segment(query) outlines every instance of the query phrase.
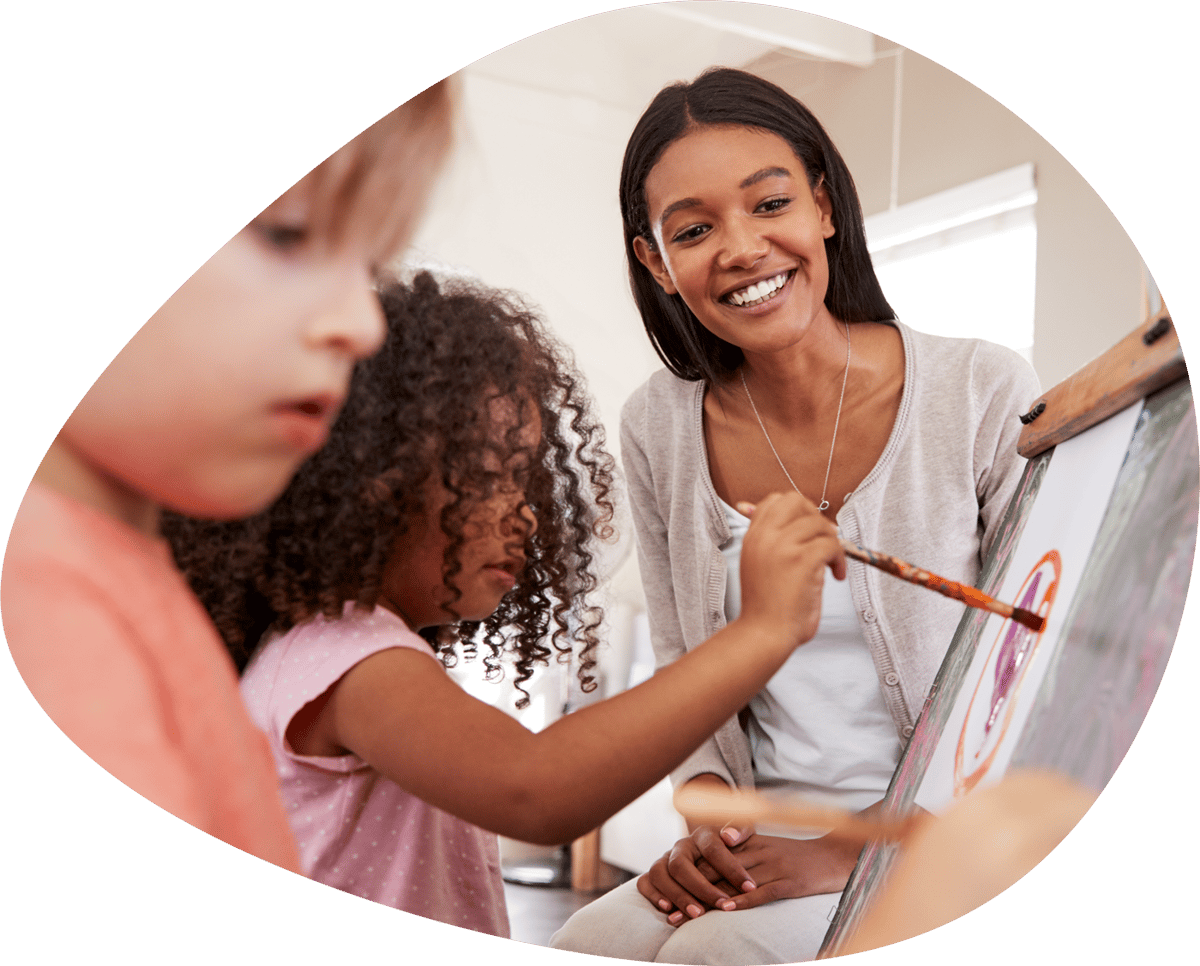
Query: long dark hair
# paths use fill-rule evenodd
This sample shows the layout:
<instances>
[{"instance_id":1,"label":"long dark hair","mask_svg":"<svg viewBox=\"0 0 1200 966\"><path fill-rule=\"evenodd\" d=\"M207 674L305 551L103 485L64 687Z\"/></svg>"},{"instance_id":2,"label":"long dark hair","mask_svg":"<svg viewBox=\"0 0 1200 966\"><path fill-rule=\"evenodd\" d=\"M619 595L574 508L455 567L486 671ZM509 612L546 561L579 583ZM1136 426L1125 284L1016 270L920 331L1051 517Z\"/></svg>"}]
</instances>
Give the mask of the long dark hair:
<instances>
[{"instance_id":1,"label":"long dark hair","mask_svg":"<svg viewBox=\"0 0 1200 966\"><path fill-rule=\"evenodd\" d=\"M619 193L631 287L649 337L668 369L682 379L720 382L744 361L740 348L717 337L702 326L679 295L667 295L635 254L634 239L640 237L655 248L645 196L645 181L670 144L698 127L733 125L763 129L784 138L804 166L811 189L823 182L831 203L835 233L825 240L829 279L824 303L835 318L845 322L890 320L895 316L880 288L868 253L861 209L853 179L842 158L818 120L802 103L778 86L745 71L713 67L690 83L676 83L661 90L640 118L628 142L622 167Z\"/></svg>"},{"instance_id":2,"label":"long dark hair","mask_svg":"<svg viewBox=\"0 0 1200 966\"><path fill-rule=\"evenodd\" d=\"M319 613L340 618L347 601L369 609L380 599L382 573L398 537L424 514L429 481L438 482L452 497L439 516L447 540L442 577L448 589L459 570L464 526L473 507L510 479L495 468L520 465L516 481L538 522L525 539L526 566L496 611L482 622L459 622L424 633L449 667L461 652L473 657L478 641L488 646L483 661L490 679L502 675L501 656L513 655L521 706L528 700L521 685L554 654L565 661L579 641L579 674L584 690L592 690L601 611L588 600L594 588L593 539L611 536L613 464L575 368L532 310L513 295L461 282L439 282L423 271L409 284L389 283L379 293L389 332L380 353L356 365L346 404L325 447L306 462L278 501L259 515L243 521L214 522L167 514L162 525L180 567L211 615L240 671L257 642L267 631L283 631ZM488 401L498 398L540 415L543 435L532 450L517 425L497 440Z\"/></svg>"}]
</instances>

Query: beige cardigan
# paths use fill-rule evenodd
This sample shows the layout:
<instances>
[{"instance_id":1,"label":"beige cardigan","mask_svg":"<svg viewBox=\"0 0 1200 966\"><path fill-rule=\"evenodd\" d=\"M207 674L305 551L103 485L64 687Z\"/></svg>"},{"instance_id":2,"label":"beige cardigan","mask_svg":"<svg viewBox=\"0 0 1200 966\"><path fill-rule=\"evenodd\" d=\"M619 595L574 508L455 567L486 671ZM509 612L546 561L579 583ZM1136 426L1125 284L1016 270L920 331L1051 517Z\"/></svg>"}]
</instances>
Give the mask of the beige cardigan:
<instances>
[{"instance_id":1,"label":"beige cardigan","mask_svg":"<svg viewBox=\"0 0 1200 966\"><path fill-rule=\"evenodd\" d=\"M984 341L933 337L894 322L903 338L906 383L891 435L876 465L840 509L837 520L843 536L864 546L893 554L941 575L973 584L1025 464L1016 452L1019 418L1041 391L1031 367L1013 351ZM702 424L704 383L681 380L662 369L634 392L622 410L621 442L657 664L662 668L724 627L726 564L720 550L732 536L709 475ZM851 595L876 667L884 698L900 735L907 739L963 612L963 605L849 560ZM702 773L717 773L732 785L753 785L749 744L733 717L672 774L677 786Z\"/></svg>"}]
</instances>

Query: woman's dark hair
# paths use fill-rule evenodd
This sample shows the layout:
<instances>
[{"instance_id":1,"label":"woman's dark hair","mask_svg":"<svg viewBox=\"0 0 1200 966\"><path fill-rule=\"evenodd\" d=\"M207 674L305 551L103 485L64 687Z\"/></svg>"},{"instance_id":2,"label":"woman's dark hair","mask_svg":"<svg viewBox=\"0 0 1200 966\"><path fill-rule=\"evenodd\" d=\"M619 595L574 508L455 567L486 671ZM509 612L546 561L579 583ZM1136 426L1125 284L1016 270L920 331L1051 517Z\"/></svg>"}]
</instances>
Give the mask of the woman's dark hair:
<instances>
[{"instance_id":1,"label":"woman's dark hair","mask_svg":"<svg viewBox=\"0 0 1200 966\"><path fill-rule=\"evenodd\" d=\"M473 657L479 640L489 647L483 661L490 680L502 675L501 655L513 655L521 706L529 700L521 685L554 654L565 662L579 640L579 674L584 690L592 690L600 610L587 600L594 587L592 539L611 537L613 464L576 370L535 314L515 296L459 281L439 283L424 271L409 284L390 282L379 293L389 332L381 352L355 366L347 401L324 448L305 462L279 500L260 515L238 522L214 522L167 515L162 525L180 567L212 617L240 671L263 633L285 630L318 613L339 618L347 601L369 610L380 600L382 573L398 537L424 515L431 484L440 484L452 497L440 513L440 526L448 538L443 567L445 585L459 572L464 525L472 509L502 486L519 485L537 521L536 529L524 525L526 565L496 611L483 622L461 622L424 633L449 667L461 652ZM491 400L514 402L522 416L499 439ZM534 445L520 429L538 413L543 435Z\"/></svg>"},{"instance_id":2,"label":"woman's dark hair","mask_svg":"<svg viewBox=\"0 0 1200 966\"><path fill-rule=\"evenodd\" d=\"M676 83L661 90L640 118L627 145L621 172L620 198L631 287L649 337L668 369L682 379L718 382L742 364L742 350L706 330L678 295L667 295L635 254L634 239L640 237L655 248L645 194L646 179L668 146L691 131L701 127L732 125L757 128L777 134L787 142L804 166L811 189L822 181L831 202L835 233L825 241L829 278L824 304L837 319L846 322L891 320L894 315L882 292L868 254L861 208L850 171L818 120L802 103L778 86L749 73L729 68L712 68L690 83Z\"/></svg>"}]
</instances>

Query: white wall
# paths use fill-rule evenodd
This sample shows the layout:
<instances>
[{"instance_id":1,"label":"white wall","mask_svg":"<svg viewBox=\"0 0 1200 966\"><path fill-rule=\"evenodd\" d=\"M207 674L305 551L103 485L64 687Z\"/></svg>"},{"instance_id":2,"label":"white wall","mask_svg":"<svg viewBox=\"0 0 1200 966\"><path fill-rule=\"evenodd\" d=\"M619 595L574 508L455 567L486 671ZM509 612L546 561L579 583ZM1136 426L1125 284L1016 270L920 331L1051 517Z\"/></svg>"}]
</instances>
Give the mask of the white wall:
<instances>
[{"instance_id":1,"label":"white wall","mask_svg":"<svg viewBox=\"0 0 1200 966\"><path fill-rule=\"evenodd\" d=\"M626 139L646 103L664 83L692 77L711 63L750 67L803 99L825 123L856 178L866 215L888 208L891 199L894 44L877 40L875 64L866 67L788 54L754 40L637 7L605 14L548 31L492 55L462 72L461 139L415 244L425 255L472 272L489 284L518 290L542 307L554 330L571 345L594 393L615 452L619 409L629 393L659 366L628 292L617 198L619 168ZM898 202L903 203L1030 160L1037 164L1039 249L1034 363L1046 388L1115 342L1141 319L1141 262L1127 237L1099 198L1051 146L1001 106L950 72L911 52L904 52ZM624 563L613 584L614 613L629 615L643 607L627 532ZM658 789L662 843L636 846L652 858L673 841L679 825ZM629 665L630 628L614 628L615 668ZM504 684L496 702L505 705L512 688ZM639 812L635 824L643 830L648 820Z\"/></svg>"},{"instance_id":2,"label":"white wall","mask_svg":"<svg viewBox=\"0 0 1200 966\"><path fill-rule=\"evenodd\" d=\"M1028 161L1035 164L1038 193L1036 212L1038 238L1034 365L1047 389L1111 346L1144 319L1142 260L1125 232L1102 200L1053 147L1008 110L958 76L914 52L904 50L900 70L901 98L897 204L903 204ZM754 66L758 73L799 95L822 121L845 158L855 178L866 216L887 209L891 201L893 100L897 80L895 44L880 39L876 64L864 69L806 63L792 58L767 56Z\"/></svg>"},{"instance_id":3,"label":"white wall","mask_svg":"<svg viewBox=\"0 0 1200 966\"><path fill-rule=\"evenodd\" d=\"M693 76L711 62L746 65L801 97L825 123L854 173L866 215L886 209L891 201L893 100L896 44L877 39L878 58L868 67L815 60L666 16L649 8L632 8L582 20L530 38L486 58L463 72L460 142L416 244L429 255L476 272L486 282L524 292L544 309L554 329L574 347L615 445L618 412L628 393L658 366L628 294L616 197L620 161L626 138L646 102L665 82ZM1138 323L1144 310L1141 260L1119 224L1089 186L1051 146L1006 109L949 71L910 51L903 53L897 200L901 204L1029 160L1037 166L1039 239L1034 364L1047 388L1114 343Z\"/></svg>"}]
</instances>

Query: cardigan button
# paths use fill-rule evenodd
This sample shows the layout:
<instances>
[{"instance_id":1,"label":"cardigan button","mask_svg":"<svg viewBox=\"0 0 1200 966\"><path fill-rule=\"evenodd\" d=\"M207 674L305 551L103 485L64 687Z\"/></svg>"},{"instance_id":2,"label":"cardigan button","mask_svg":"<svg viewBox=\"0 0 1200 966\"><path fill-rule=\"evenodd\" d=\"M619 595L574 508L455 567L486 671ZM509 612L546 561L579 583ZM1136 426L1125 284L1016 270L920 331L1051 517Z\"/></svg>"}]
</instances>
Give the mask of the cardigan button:
<instances>
[{"instance_id":1,"label":"cardigan button","mask_svg":"<svg viewBox=\"0 0 1200 966\"><path fill-rule=\"evenodd\" d=\"M896 686L899 682L899 676L894 672L889 672L885 677L885 683L890 686Z\"/></svg>"},{"instance_id":2,"label":"cardigan button","mask_svg":"<svg viewBox=\"0 0 1200 966\"><path fill-rule=\"evenodd\" d=\"M910 738L914 731L914 727L910 725L903 727L901 733L904 738Z\"/></svg>"},{"instance_id":3,"label":"cardigan button","mask_svg":"<svg viewBox=\"0 0 1200 966\"><path fill-rule=\"evenodd\" d=\"M862 612L862 616L863 620L867 623L875 623L876 617L873 611L868 609Z\"/></svg>"}]
</instances>

